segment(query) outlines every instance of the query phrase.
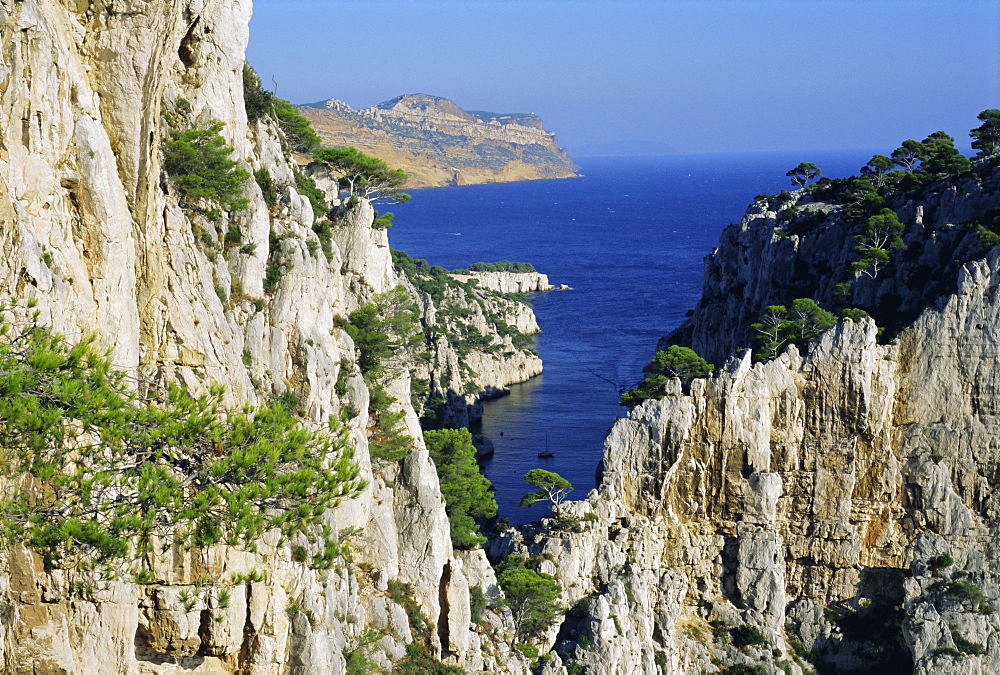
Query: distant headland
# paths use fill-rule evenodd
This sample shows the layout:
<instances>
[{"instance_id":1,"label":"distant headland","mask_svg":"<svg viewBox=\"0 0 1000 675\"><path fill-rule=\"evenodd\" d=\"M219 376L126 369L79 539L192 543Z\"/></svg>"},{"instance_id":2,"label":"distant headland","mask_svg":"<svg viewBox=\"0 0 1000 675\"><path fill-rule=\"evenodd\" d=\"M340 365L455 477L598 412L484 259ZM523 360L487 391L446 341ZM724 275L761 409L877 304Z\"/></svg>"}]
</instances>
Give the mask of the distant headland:
<instances>
[{"instance_id":1,"label":"distant headland","mask_svg":"<svg viewBox=\"0 0 1000 675\"><path fill-rule=\"evenodd\" d=\"M409 177L407 188L574 177L579 169L564 149L560 148L555 134L546 130L542 119L538 115L517 113L502 114L480 111L466 111L448 99L424 94L408 94L358 111L336 99L300 106L300 110L312 123L324 146L337 147L352 146L405 171Z\"/></svg>"}]
</instances>

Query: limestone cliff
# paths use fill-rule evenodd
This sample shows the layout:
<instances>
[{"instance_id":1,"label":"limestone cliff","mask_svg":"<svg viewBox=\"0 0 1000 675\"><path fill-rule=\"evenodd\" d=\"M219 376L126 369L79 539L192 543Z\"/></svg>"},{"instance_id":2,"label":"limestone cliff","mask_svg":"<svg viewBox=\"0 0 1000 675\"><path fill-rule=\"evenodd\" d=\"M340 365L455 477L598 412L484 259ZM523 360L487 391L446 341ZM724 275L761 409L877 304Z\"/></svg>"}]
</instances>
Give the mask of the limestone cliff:
<instances>
[{"instance_id":1,"label":"limestone cliff","mask_svg":"<svg viewBox=\"0 0 1000 675\"><path fill-rule=\"evenodd\" d=\"M455 185L575 176L578 168L558 144L555 134L546 131L541 118L533 114L501 114L464 110L448 99L413 93L359 111L336 99L300 107L301 112L312 122L325 147L354 147L404 170L409 176L407 187Z\"/></svg>"},{"instance_id":2,"label":"limestone cliff","mask_svg":"<svg viewBox=\"0 0 1000 675\"><path fill-rule=\"evenodd\" d=\"M495 579L481 552L453 553L437 474L423 446L405 372L388 383L415 447L400 463L372 462L368 452L368 387L358 371L356 347L344 328L349 311L401 282L394 270L384 232L373 228L370 204L346 207L330 240L320 240L280 130L269 118L247 123L242 77L251 3L244 0L166 0L156 3L132 1L0 0L0 297L37 300L42 320L74 341L91 332L120 368L158 383L179 383L196 392L223 383L229 404L259 403L290 391L306 421L318 425L333 415L345 420L367 490L329 515L339 552L331 570L310 569L305 544L269 538L255 554L219 547L148 556L150 575L141 581L46 568L38 555L19 545L0 555L0 668L6 672L87 673L248 672L344 672L350 654L362 653L381 669L404 657L406 644L418 642L436 656L470 670L522 672L525 661L502 640L510 619L493 610L483 622L498 640L486 642L470 623L469 586L478 585L496 598ZM172 130L207 127L217 119L235 160L248 171L266 169L276 193L267 197L253 180L245 185L246 206L226 213L184 202L176 184L164 171L161 151ZM409 618L404 606L413 601L428 623Z\"/></svg>"},{"instance_id":3,"label":"limestone cliff","mask_svg":"<svg viewBox=\"0 0 1000 675\"><path fill-rule=\"evenodd\" d=\"M480 287L503 293L523 293L553 290L556 287L550 284L547 275L535 272L529 272L523 273L513 272L475 271L477 272L457 273L452 274L458 281L468 281L476 278Z\"/></svg>"},{"instance_id":4,"label":"limestone cliff","mask_svg":"<svg viewBox=\"0 0 1000 675\"><path fill-rule=\"evenodd\" d=\"M413 296L419 299L425 340L418 351L410 355L408 369L412 376L414 405L434 426L467 426L482 419L482 400L499 396L507 392L507 385L524 381L542 372L542 362L534 350L530 336L540 330L530 306L521 294L529 290L548 290L547 277L536 273L525 274L497 273L506 280L505 284L480 283L480 273L456 274L412 258L401 252L394 252L396 267Z\"/></svg>"},{"instance_id":5,"label":"limestone cliff","mask_svg":"<svg viewBox=\"0 0 1000 675\"><path fill-rule=\"evenodd\" d=\"M586 501L563 505L563 520L525 531L522 547L543 559L542 569L558 576L571 603L579 603L551 640L567 663L601 672L713 672L735 665L763 672L811 672L816 666L838 672L995 672L1000 666L1000 562L997 555L996 430L1000 361L996 359L1000 250L984 251L974 223L988 220L998 204L997 171L987 160L957 186L940 183L895 202L909 247L896 252L891 267L873 278L857 272L851 300L907 322L884 341L873 319L842 320L808 348L789 347L771 362L753 363L748 351L738 351L715 376L684 385L676 379L663 398L644 402L615 424L606 440L602 484ZM749 325L763 306L797 297L831 298L854 243L843 207L819 203L798 192L787 203L831 213L825 224L805 232L757 202L740 225L724 231L720 246L706 261L705 293L691 322L671 339L683 337L718 361L737 345L748 345ZM556 661L545 672L563 672Z\"/></svg>"}]
</instances>

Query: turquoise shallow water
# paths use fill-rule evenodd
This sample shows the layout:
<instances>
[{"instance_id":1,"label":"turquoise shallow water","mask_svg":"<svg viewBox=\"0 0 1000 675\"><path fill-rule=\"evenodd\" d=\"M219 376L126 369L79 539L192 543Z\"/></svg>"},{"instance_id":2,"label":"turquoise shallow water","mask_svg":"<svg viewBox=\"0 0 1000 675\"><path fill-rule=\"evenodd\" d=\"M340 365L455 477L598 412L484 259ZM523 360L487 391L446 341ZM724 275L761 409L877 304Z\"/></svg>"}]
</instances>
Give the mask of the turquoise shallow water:
<instances>
[{"instance_id":1,"label":"turquoise shallow water","mask_svg":"<svg viewBox=\"0 0 1000 675\"><path fill-rule=\"evenodd\" d=\"M569 284L571 291L536 294L532 298L542 332L535 343L546 370L540 377L511 388L511 395L486 404L482 431L492 438L497 452L483 467L496 489L501 514L517 524L543 516L543 507L519 508L516 504L527 489L522 476L536 466L561 473L576 487L570 498L583 498L595 485L595 471L602 454L605 433L625 409L618 406L618 386L633 385L652 356L657 339L677 326L700 296L703 257L716 245L721 229L739 219L756 194L791 189L785 171L803 161L814 161L831 177L855 174L873 152L837 153L687 156L582 159L583 178L416 190L412 201L390 208L397 214L389 237L393 247L447 268L463 268L477 261L515 260L531 262L555 284ZM555 456L539 460L537 453L547 447Z\"/></svg>"}]
</instances>

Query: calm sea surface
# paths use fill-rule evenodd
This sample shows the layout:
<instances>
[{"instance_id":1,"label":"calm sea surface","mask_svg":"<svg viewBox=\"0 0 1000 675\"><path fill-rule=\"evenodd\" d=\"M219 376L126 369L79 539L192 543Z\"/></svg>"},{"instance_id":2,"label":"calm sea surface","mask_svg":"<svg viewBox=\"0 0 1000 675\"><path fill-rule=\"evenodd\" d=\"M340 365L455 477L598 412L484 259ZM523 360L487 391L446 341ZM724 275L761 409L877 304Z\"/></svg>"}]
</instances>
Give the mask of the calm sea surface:
<instances>
[{"instance_id":1,"label":"calm sea surface","mask_svg":"<svg viewBox=\"0 0 1000 675\"><path fill-rule=\"evenodd\" d=\"M831 177L856 174L873 152L838 153L680 156L647 158L586 158L581 161L583 178L416 190L410 203L390 207L396 216L389 238L393 247L448 269L463 268L477 261L513 260L531 262L555 284L568 284L573 290L531 296L542 331L535 346L544 362L543 375L511 388L511 395L486 404L483 430L495 443L496 452L483 469L495 486L501 515L518 524L543 516L544 507L518 508L518 500L528 490L523 473L538 467L558 472L575 486L571 499L582 499L595 485L595 470L602 455L604 437L614 421L626 411L618 405L618 386L633 386L653 354L657 339L679 325L700 296L703 258L715 246L722 228L739 220L756 194L792 188L784 173L801 161L814 161ZM540 460L536 453L548 448L555 456Z\"/></svg>"}]
</instances>

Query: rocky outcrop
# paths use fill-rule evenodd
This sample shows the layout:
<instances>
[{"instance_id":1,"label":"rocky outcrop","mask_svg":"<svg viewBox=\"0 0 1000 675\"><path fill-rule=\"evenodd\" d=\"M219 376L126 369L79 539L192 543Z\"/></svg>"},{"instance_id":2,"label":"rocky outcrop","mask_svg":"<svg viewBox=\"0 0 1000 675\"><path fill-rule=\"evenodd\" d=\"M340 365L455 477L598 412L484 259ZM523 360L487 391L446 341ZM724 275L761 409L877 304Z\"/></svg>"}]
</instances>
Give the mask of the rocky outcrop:
<instances>
[{"instance_id":1,"label":"rocky outcrop","mask_svg":"<svg viewBox=\"0 0 1000 675\"><path fill-rule=\"evenodd\" d=\"M423 413L439 425L464 427L482 418L482 400L505 395L508 385L526 381L542 372L542 362L533 348L529 336L540 330L530 305L521 299L463 281L460 275L443 275L434 286L427 283L429 278L419 271L411 271L407 283L412 295L419 298L422 325L428 338L424 352L411 361L410 369L415 381L421 383L415 394L424 404Z\"/></svg>"},{"instance_id":2,"label":"rocky outcrop","mask_svg":"<svg viewBox=\"0 0 1000 675\"><path fill-rule=\"evenodd\" d=\"M541 118L533 114L501 114L464 110L448 99L413 93L359 111L336 99L300 107L301 112L312 122L326 147L356 147L367 154L377 157L408 173L407 187L455 185L576 176L577 168L563 148L559 148L555 134L546 131Z\"/></svg>"},{"instance_id":3,"label":"rocky outcrop","mask_svg":"<svg viewBox=\"0 0 1000 675\"><path fill-rule=\"evenodd\" d=\"M812 298L824 307L861 306L884 318L880 325L911 323L924 308L951 294L961 263L982 255L978 231L970 225L1000 201L1000 169L986 165L975 175L929 185L918 196L902 195L889 202L905 227L905 250L894 257L891 268L873 276L852 272L849 265L859 257L855 250L860 223L841 207L816 201L813 195L798 190L784 198L759 198L748 210L742 221L723 230L718 247L706 258L702 294L691 318L663 344L687 344L709 361L722 364L737 349L752 346L754 333L750 326L769 305L784 304L801 297ZM849 298L838 294L838 284L851 283Z\"/></svg>"},{"instance_id":4,"label":"rocky outcrop","mask_svg":"<svg viewBox=\"0 0 1000 675\"><path fill-rule=\"evenodd\" d=\"M993 672L1000 654L995 613L1000 606L1000 567L994 543L998 522L992 483L1000 448L994 440L1000 365L995 358L1000 277L1000 249L960 265L936 286L917 285L897 302L907 306L939 289L950 289L884 345L872 319L843 320L803 352L792 345L771 362L754 363L744 350L711 378L674 383L663 398L643 403L614 425L606 440L601 485L586 501L562 505L561 520L525 532L521 546L561 581L568 604L579 603L560 629L555 647L565 661L603 672L696 672L733 664L811 673L809 660L839 672ZM737 317L712 314L726 303L789 297L777 282L801 255L822 266L839 265L845 246L829 246L824 259L815 244L780 236L753 211L740 227L728 230L706 266L706 295L689 328L697 344L715 357L744 330ZM916 258L946 274L954 251L975 255L969 228L951 226L954 220L975 218L996 204L995 189L984 181L963 200L954 196L911 207L919 216L906 235ZM900 292L912 264L906 260L859 292ZM914 228L934 227L936 234L922 244ZM714 339L700 321L721 330Z\"/></svg>"},{"instance_id":5,"label":"rocky outcrop","mask_svg":"<svg viewBox=\"0 0 1000 675\"><path fill-rule=\"evenodd\" d=\"M459 281L466 282L471 279L477 279L480 287L502 293L518 293L539 292L551 290L557 287L550 284L547 275L535 272L518 273L508 272L477 271L465 273L453 273L452 276Z\"/></svg>"},{"instance_id":6,"label":"rocky outcrop","mask_svg":"<svg viewBox=\"0 0 1000 675\"><path fill-rule=\"evenodd\" d=\"M454 555L436 472L423 445L405 374L389 385L414 440L414 450L400 463L373 463L367 450L369 390L357 367L355 345L343 327L349 311L397 284L384 231L373 229L367 201L345 211L328 241L319 241L309 200L299 193L280 129L267 119L248 124L242 97L242 72L250 3L171 0L157 3L0 0L0 297L37 301L41 320L74 341L91 332L120 368L160 384L178 383L197 393L222 383L228 404L259 403L291 390L308 424L323 425L331 417L345 420L366 490L327 515L338 550L330 570L313 569L309 542L285 542L270 534L255 553L219 546L204 551L165 547L115 576L82 570L46 569L39 555L18 545L0 554L0 668L6 672L126 673L209 672L344 672L350 655L360 653L384 670L405 656L405 646L415 641L445 661L476 671L524 672L524 661L507 643L486 644L469 622L469 585L494 583L478 558ZM242 168L267 171L277 186L277 199L268 204L255 181L246 185L247 208L220 214L183 202L161 163L161 146L173 130L207 127L214 118L225 123L222 132ZM406 588L429 623L428 634L417 634L404 607ZM509 616L492 611L488 618L497 636L509 629ZM24 302L12 305L11 320L25 320Z\"/></svg>"}]
</instances>

